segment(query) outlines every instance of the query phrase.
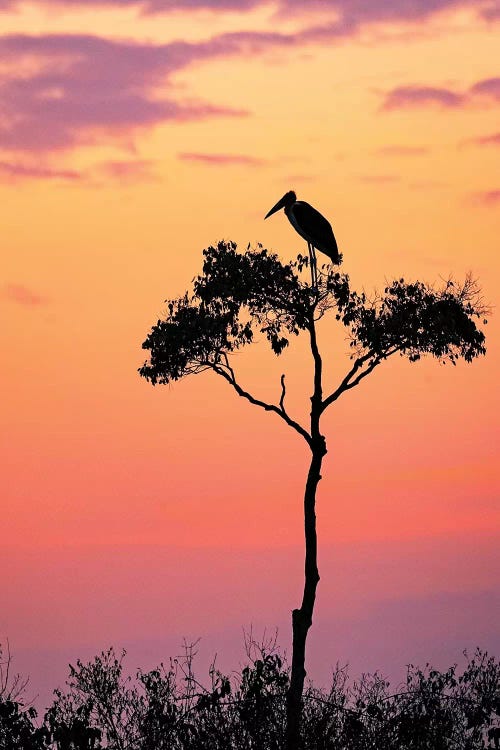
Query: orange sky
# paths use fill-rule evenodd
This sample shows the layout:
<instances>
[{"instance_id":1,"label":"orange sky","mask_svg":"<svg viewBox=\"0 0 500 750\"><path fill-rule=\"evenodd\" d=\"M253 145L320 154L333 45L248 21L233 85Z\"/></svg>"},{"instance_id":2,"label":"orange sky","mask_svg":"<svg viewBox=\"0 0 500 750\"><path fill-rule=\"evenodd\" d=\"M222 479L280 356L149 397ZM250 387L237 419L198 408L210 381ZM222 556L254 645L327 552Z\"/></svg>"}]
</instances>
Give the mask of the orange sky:
<instances>
[{"instance_id":1,"label":"orange sky","mask_svg":"<svg viewBox=\"0 0 500 750\"><path fill-rule=\"evenodd\" d=\"M182 294L201 267L201 249L221 238L262 243L286 259L305 249L281 213L264 223L263 215L290 187L330 218L354 286L370 291L394 276L432 281L473 272L496 313L499 282L499 152L498 8L485 1L360 4L352 0L310 3L303 12L294 2L153 2L37 3L6 2L0 25L0 216L3 245L0 291L2 351L2 520L8 580L0 614L0 634L22 658L52 649L62 679L65 656L84 646L91 654L108 645L211 633L218 650L251 619L269 627L281 624L286 645L289 610L298 604L302 559L301 496L307 460L305 445L276 418L239 401L217 377L205 373L169 387L152 388L136 374L145 357L140 346L167 298ZM498 431L499 324L495 313L486 329L488 355L471 365L441 366L436 361L388 362L331 409L324 420L329 449L318 497L318 540L326 552L315 626L324 634L327 623L371 621L359 602L370 600L372 608L408 600L432 622L436 609L463 623L455 644L458 655L465 641L498 649L492 627L499 530ZM306 415L311 371L303 341L276 361L262 345L237 356L235 366L247 388L270 401L279 397L279 375L286 371L290 412ZM185 614L176 624L151 624L161 610L156 590L146 586L142 618L133 613L138 581L138 550L144 550L152 580L162 582L169 602L182 601L190 582ZM324 321L320 333L326 364L326 381L334 387L348 368L347 345L335 327ZM210 561L222 558L215 597L227 597L222 619L207 621L196 599L212 578ZM385 656L378 635L360 645L345 635L340 654L329 644L331 664L360 651L370 663ZM428 657L455 653L429 625ZM404 550L424 545L428 563L406 569ZM487 602L475 624L462 620L477 595ZM400 664L414 655L418 636L401 637ZM468 577L457 563L465 544L475 573ZM360 579L355 550L366 549L367 569ZM38 665L31 676L35 686L47 683L46 669ZM382 564L402 566L396 581L380 572ZM77 602L71 591L76 569L84 582ZM283 561L296 559L293 582ZM263 555L270 565L264 572L255 562ZM347 560L338 572L335 549ZM162 579L166 559L175 572ZM108 576L115 550L120 562Z\"/></svg>"}]
</instances>

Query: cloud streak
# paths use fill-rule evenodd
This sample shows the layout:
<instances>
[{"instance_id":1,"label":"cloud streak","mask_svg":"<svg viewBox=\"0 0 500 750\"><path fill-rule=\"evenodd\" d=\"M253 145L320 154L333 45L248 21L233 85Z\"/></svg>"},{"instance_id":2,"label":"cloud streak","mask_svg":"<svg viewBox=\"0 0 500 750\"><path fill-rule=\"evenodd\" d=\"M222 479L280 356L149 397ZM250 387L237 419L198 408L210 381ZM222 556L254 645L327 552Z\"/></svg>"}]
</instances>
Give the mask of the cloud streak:
<instances>
[{"instance_id":1,"label":"cloud streak","mask_svg":"<svg viewBox=\"0 0 500 750\"><path fill-rule=\"evenodd\" d=\"M96 171L103 176L112 180L124 183L147 182L155 181L159 178L154 174L154 162L151 160L139 160L109 161L103 162L99 164Z\"/></svg>"},{"instance_id":2,"label":"cloud streak","mask_svg":"<svg viewBox=\"0 0 500 750\"><path fill-rule=\"evenodd\" d=\"M45 298L23 285L15 283L9 283L4 286L3 291L3 295L10 301L22 306L31 308L46 304Z\"/></svg>"},{"instance_id":3,"label":"cloud streak","mask_svg":"<svg viewBox=\"0 0 500 750\"><path fill-rule=\"evenodd\" d=\"M383 0L372 0L368 2L361 0L310 0L307 4L307 14L331 12L332 16L340 18L344 24L353 27L368 23L387 22L418 22L423 21L436 14L464 7L474 9L484 20L495 20L500 12L498 2L491 0L406 0L396 3L388 3ZM145 13L156 13L209 11L220 14L229 12L243 15L253 10L268 4L268 0L32 0L32 4L36 6L58 5L68 9L92 6L106 8L136 8ZM304 14L304 3L300 0L276 0L274 4L277 14L281 16L300 16ZM0 0L0 9L11 9L18 6L22 0Z\"/></svg>"},{"instance_id":4,"label":"cloud streak","mask_svg":"<svg viewBox=\"0 0 500 750\"><path fill-rule=\"evenodd\" d=\"M470 88L469 92L471 96L479 95L491 100L498 102L500 101L500 77L493 77L491 78L482 80L476 83Z\"/></svg>"},{"instance_id":5,"label":"cloud streak","mask_svg":"<svg viewBox=\"0 0 500 750\"><path fill-rule=\"evenodd\" d=\"M41 180L48 180L75 183L84 187L88 185L94 186L104 181L109 182L118 182L123 184L158 181L159 178L154 169L156 162L152 160L136 159L132 160L114 160L99 162L84 170L78 171L24 163L0 161L0 183L26 182Z\"/></svg>"},{"instance_id":6,"label":"cloud streak","mask_svg":"<svg viewBox=\"0 0 500 750\"><path fill-rule=\"evenodd\" d=\"M460 145L471 145L483 147L488 146L500 146L500 131L492 134L470 138L462 141Z\"/></svg>"},{"instance_id":7,"label":"cloud streak","mask_svg":"<svg viewBox=\"0 0 500 750\"><path fill-rule=\"evenodd\" d=\"M20 180L44 179L45 180L58 180L76 182L81 180L85 177L82 173L74 170L62 170L45 167L0 161L0 181L9 182L14 182Z\"/></svg>"},{"instance_id":8,"label":"cloud streak","mask_svg":"<svg viewBox=\"0 0 500 750\"><path fill-rule=\"evenodd\" d=\"M402 109L428 107L437 107L445 109L455 109L471 105L475 103L480 104L484 102L500 102L500 77L487 78L477 82L464 92L458 92L448 88L416 84L397 87L385 93L381 107L382 111L392 111Z\"/></svg>"},{"instance_id":9,"label":"cloud streak","mask_svg":"<svg viewBox=\"0 0 500 750\"><path fill-rule=\"evenodd\" d=\"M183 161L193 162L210 166L245 166L258 167L267 164L266 160L242 154L212 154L202 153L186 152L178 154L178 158Z\"/></svg>"},{"instance_id":10,"label":"cloud streak","mask_svg":"<svg viewBox=\"0 0 500 750\"><path fill-rule=\"evenodd\" d=\"M474 193L472 197L473 197L475 203L488 207L496 206L500 204L500 189L491 189L493 190L482 191Z\"/></svg>"},{"instance_id":11,"label":"cloud streak","mask_svg":"<svg viewBox=\"0 0 500 750\"><path fill-rule=\"evenodd\" d=\"M454 108L462 106L465 101L464 96L447 89L427 86L415 85L397 87L386 93L384 101L381 108L385 111L389 111L414 107L436 106L444 108Z\"/></svg>"}]
</instances>

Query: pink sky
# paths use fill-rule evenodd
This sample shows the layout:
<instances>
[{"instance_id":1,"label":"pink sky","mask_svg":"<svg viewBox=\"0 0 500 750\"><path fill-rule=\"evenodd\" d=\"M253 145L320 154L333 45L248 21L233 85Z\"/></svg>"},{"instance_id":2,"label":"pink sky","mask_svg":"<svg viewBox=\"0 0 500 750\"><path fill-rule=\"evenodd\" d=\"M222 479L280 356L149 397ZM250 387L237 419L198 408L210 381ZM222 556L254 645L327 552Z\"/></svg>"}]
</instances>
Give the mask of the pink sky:
<instances>
[{"instance_id":1,"label":"pink sky","mask_svg":"<svg viewBox=\"0 0 500 750\"><path fill-rule=\"evenodd\" d=\"M264 223L263 216L285 191L292 188L331 219L353 286L370 291L395 276L428 281L477 275L494 313L486 329L488 355L471 365L443 366L434 361L387 363L331 409L323 422L329 448L318 496L320 585L309 651L311 675L325 682L331 665L350 660L355 671L378 669L401 678L406 662L434 660L442 667L476 645L498 653L499 493L498 468L499 282L499 134L498 4L490 0L426 0L396 3L259 1L33 2L0 1L0 193L3 244L0 296L2 320L2 522L0 640L9 639L17 668L31 675L31 689L44 702L65 676L67 663L113 645L130 649L132 666L149 666L177 650L182 638L200 638L206 658L216 651L229 670L243 658L242 627L279 629L281 645L289 649L290 612L299 602L302 580L302 493L308 457L300 440L275 418L239 401L223 382L206 373L169 387L152 388L136 374L145 357L140 345L164 308L164 299L181 295L201 268L202 249L220 238L263 243L286 260L305 248L281 214ZM311 377L305 343L300 339L277 361L260 344L234 359L242 383L264 399L279 399L279 374L287 372L289 408L300 419L307 413ZM320 330L328 383L335 386L349 367L343 333L325 320Z\"/></svg>"}]
</instances>

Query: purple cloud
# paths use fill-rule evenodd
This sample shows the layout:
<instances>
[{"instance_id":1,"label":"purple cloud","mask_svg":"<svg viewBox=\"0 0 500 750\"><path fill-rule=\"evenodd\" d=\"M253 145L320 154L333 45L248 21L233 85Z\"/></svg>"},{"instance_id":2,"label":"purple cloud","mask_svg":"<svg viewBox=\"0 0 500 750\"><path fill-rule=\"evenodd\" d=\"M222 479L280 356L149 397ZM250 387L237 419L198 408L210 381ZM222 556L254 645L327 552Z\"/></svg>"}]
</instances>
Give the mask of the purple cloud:
<instances>
[{"instance_id":1,"label":"purple cloud","mask_svg":"<svg viewBox=\"0 0 500 750\"><path fill-rule=\"evenodd\" d=\"M500 77L493 77L488 79L484 79L475 83L465 92L457 92L447 88L426 86L417 84L398 87L386 92L381 108L385 111L426 106L438 106L442 108L456 108L468 105L480 98L485 98L500 102Z\"/></svg>"},{"instance_id":2,"label":"purple cloud","mask_svg":"<svg viewBox=\"0 0 500 750\"><path fill-rule=\"evenodd\" d=\"M89 35L62 35L39 36L15 35L0 37L0 54L4 67L0 79L0 106L2 113L0 128L0 148L16 151L49 151L102 141L104 137L116 136L171 120L183 122L217 116L246 116L246 111L199 101L178 101L169 96L159 97L159 91L168 90L170 75L194 62L223 54L223 46L213 42L194 44L181 42L159 45L112 41ZM19 64L27 58L39 65L33 72L26 73ZM226 49L228 54L237 50L234 44Z\"/></svg>"},{"instance_id":3,"label":"purple cloud","mask_svg":"<svg viewBox=\"0 0 500 750\"><path fill-rule=\"evenodd\" d=\"M136 131L170 121L182 122L220 116L244 117L250 115L247 110L202 101L178 100L177 90L171 86L171 77L180 70L213 59L240 55L249 56L261 54L270 49L289 48L308 43L323 42L345 33L344 29L336 23L306 29L293 34L274 32L234 32L222 34L205 41L191 43L180 41L160 45L112 40L90 35L53 34L34 36L18 34L0 37L0 57L4 65L0 77L0 149L12 151L52 151L99 143L104 139L127 136ZM21 63L30 59L31 66L28 73Z\"/></svg>"},{"instance_id":4,"label":"purple cloud","mask_svg":"<svg viewBox=\"0 0 500 750\"><path fill-rule=\"evenodd\" d=\"M299 16L307 14L309 16L317 10L322 14L330 10L333 17L338 17L344 27L355 28L363 24L390 21L417 22L425 20L435 14L456 8L469 7L486 19L494 19L499 12L498 3L491 0L401 0L395 4L376 0L369 2L362 0L311 0L304 6L303 0L278 0L276 4L278 15L288 17L292 15ZM62 5L68 8L92 5L96 7L136 7L147 13L207 10L214 13L235 12L244 13L266 4L266 0L33 0L35 5ZM0 0L0 8L15 7L21 0Z\"/></svg>"},{"instance_id":5,"label":"purple cloud","mask_svg":"<svg viewBox=\"0 0 500 750\"><path fill-rule=\"evenodd\" d=\"M469 90L469 91L472 96L477 95L484 96L492 99L495 101L500 101L500 77L492 77L494 78L484 79L474 84Z\"/></svg>"},{"instance_id":6,"label":"purple cloud","mask_svg":"<svg viewBox=\"0 0 500 750\"><path fill-rule=\"evenodd\" d=\"M230 166L234 165L253 166L261 166L267 163L265 160L254 157L241 154L211 154L187 152L177 154L180 160L200 163L213 166Z\"/></svg>"},{"instance_id":7,"label":"purple cloud","mask_svg":"<svg viewBox=\"0 0 500 750\"><path fill-rule=\"evenodd\" d=\"M46 152L100 143L104 140L129 139L134 133L169 121L182 122L218 117L248 117L248 111L210 102L181 99L171 80L175 73L195 64L232 56L255 56L272 49L292 49L307 44L325 44L354 33L363 21L387 20L399 12L409 21L455 4L450 0L406 1L398 4L399 11L380 3L367 4L361 0L332 0L331 7L341 14L332 22L304 28L294 33L240 31L221 34L206 41L159 44L112 40L90 35L53 34L34 36L18 34L0 37L0 57L2 64L0 75L0 150L26 152ZM436 104L445 107L459 107L467 100L467 95L442 88L414 85L396 88L387 93L382 108L388 111L403 107ZM469 96L498 97L498 79L489 79L473 85ZM289 8L299 8L294 0L287 0ZM209 5L214 10L222 8L215 0ZM202 7L201 1L191 6ZM30 60L28 69L23 63Z\"/></svg>"},{"instance_id":8,"label":"purple cloud","mask_svg":"<svg viewBox=\"0 0 500 750\"><path fill-rule=\"evenodd\" d=\"M3 290L4 296L8 298L11 301L17 304L28 307L40 306L46 303L45 298L23 285L12 283L5 285Z\"/></svg>"},{"instance_id":9,"label":"purple cloud","mask_svg":"<svg viewBox=\"0 0 500 750\"><path fill-rule=\"evenodd\" d=\"M384 101L381 108L385 111L391 111L396 109L426 106L437 106L445 108L455 108L461 106L465 101L464 95L457 93L445 88L416 85L405 86L397 87L386 93Z\"/></svg>"},{"instance_id":10,"label":"purple cloud","mask_svg":"<svg viewBox=\"0 0 500 750\"><path fill-rule=\"evenodd\" d=\"M497 2L488 3L481 11L481 15L485 20L490 21L496 21L500 19L500 2L496 1Z\"/></svg>"},{"instance_id":11,"label":"purple cloud","mask_svg":"<svg viewBox=\"0 0 500 750\"><path fill-rule=\"evenodd\" d=\"M45 167L0 161L0 181L13 181L22 180L41 179L71 181L80 181L84 177L83 173L73 170L61 170Z\"/></svg>"}]
</instances>

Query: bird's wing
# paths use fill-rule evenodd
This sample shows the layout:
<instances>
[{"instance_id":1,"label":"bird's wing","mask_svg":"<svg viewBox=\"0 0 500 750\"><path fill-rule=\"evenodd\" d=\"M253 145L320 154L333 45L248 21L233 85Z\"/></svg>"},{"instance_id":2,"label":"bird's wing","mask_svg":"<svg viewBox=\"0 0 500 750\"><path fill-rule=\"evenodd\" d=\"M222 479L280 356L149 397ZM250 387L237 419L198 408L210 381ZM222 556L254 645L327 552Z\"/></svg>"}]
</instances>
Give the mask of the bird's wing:
<instances>
[{"instance_id":1,"label":"bird's wing","mask_svg":"<svg viewBox=\"0 0 500 750\"><path fill-rule=\"evenodd\" d=\"M294 225L296 228L300 227L299 233L319 249L323 251L327 248L331 251L337 250L337 245L331 225L325 217L309 204L303 201L296 201L293 205L291 211L295 220Z\"/></svg>"}]
</instances>

